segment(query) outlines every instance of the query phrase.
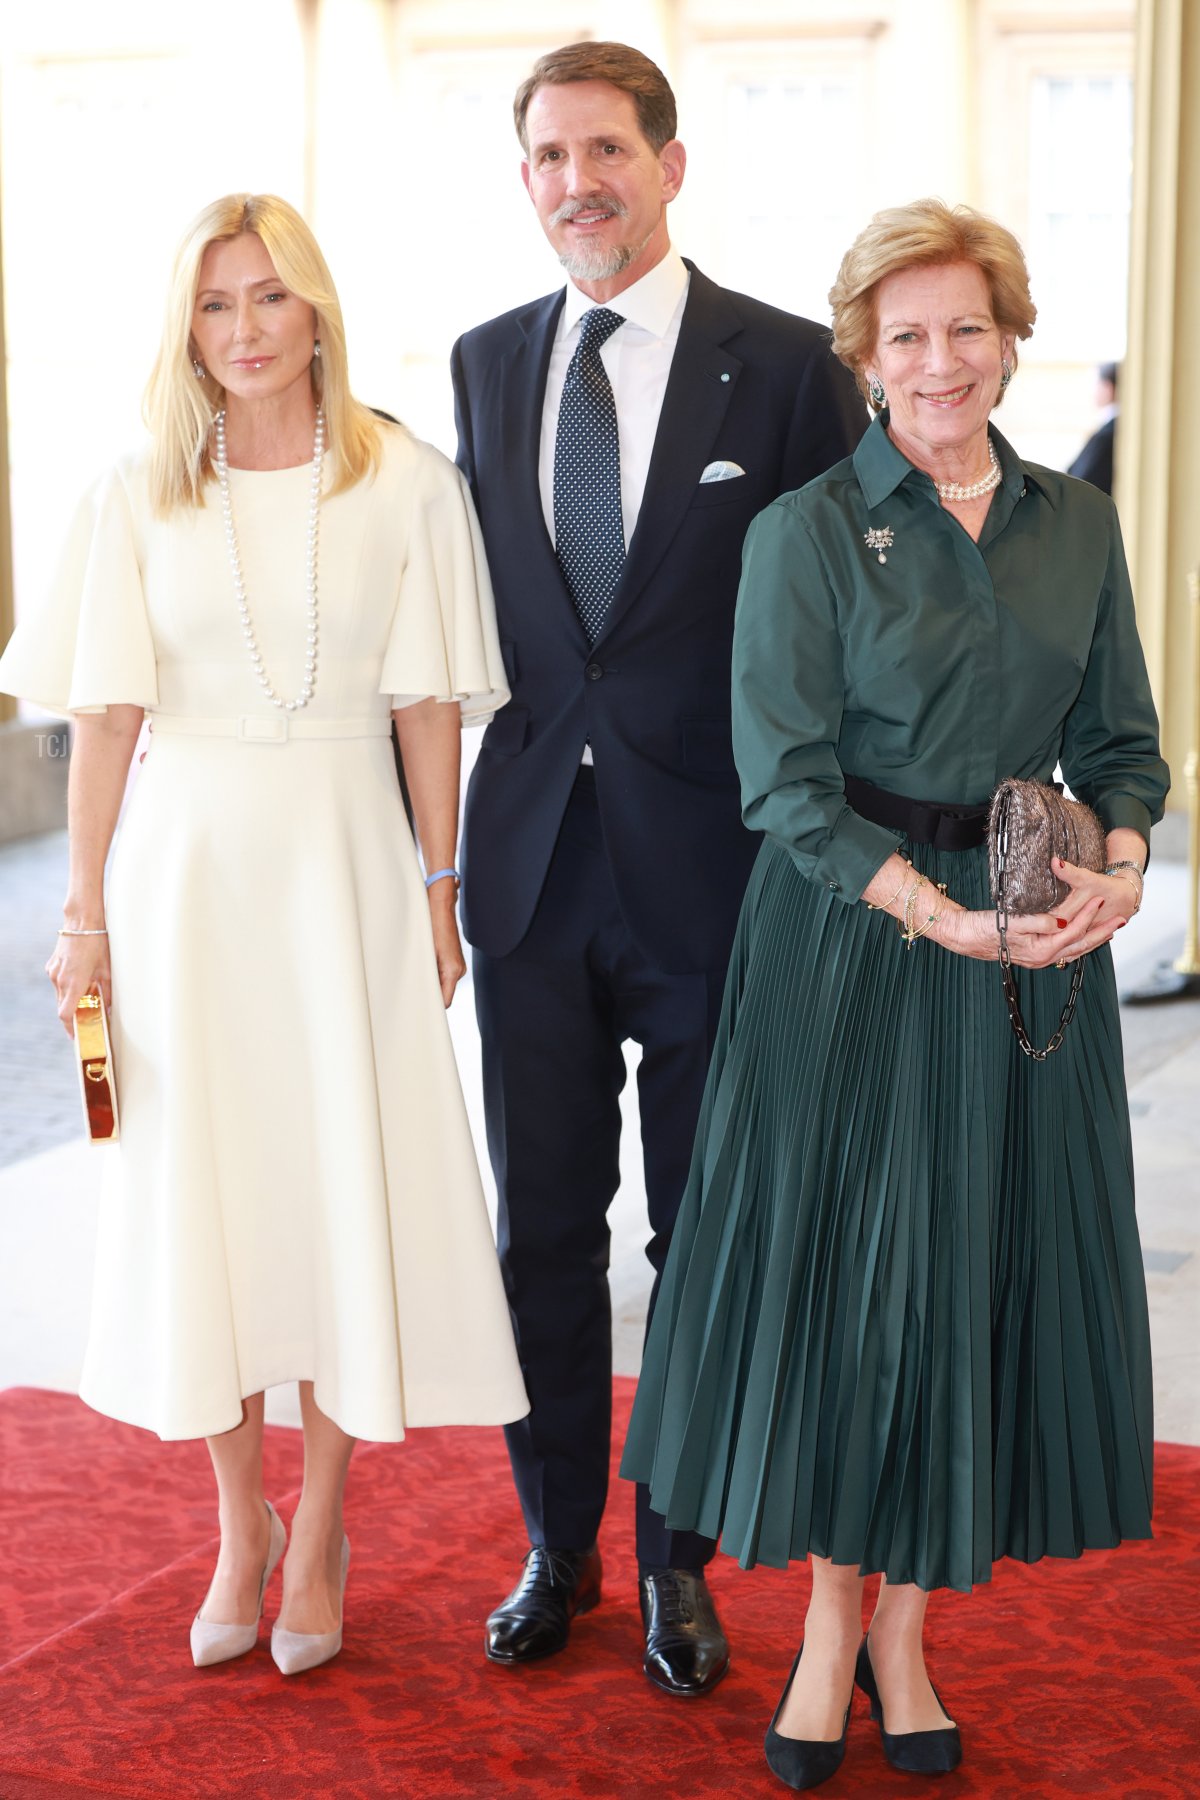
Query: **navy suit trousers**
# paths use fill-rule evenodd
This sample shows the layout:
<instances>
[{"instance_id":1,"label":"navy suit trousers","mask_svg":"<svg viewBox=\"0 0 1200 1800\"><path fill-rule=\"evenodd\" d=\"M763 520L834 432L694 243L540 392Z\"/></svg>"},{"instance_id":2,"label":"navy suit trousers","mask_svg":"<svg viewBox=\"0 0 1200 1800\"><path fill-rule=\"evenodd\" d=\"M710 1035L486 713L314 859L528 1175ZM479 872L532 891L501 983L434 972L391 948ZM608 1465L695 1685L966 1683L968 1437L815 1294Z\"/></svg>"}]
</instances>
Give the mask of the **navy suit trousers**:
<instances>
[{"instance_id":1,"label":"navy suit trousers","mask_svg":"<svg viewBox=\"0 0 1200 1800\"><path fill-rule=\"evenodd\" d=\"M486 1124L499 1196L499 1251L532 1413L505 1431L530 1542L581 1552L595 1543L606 1500L610 1456L612 1368L608 1209L619 1184L620 1094L625 1081L624 1040L641 1045L638 1087L650 1235L646 1253L655 1273L651 1312L685 1182L724 986L725 967L700 974L667 974L652 965L634 943L621 916L605 848L592 771L583 768L575 782L534 919L522 942L504 957L474 952L473 971L482 1047ZM669 1532L638 1486L637 1545L640 1564L698 1569L711 1559L715 1545L693 1533Z\"/></svg>"}]
</instances>

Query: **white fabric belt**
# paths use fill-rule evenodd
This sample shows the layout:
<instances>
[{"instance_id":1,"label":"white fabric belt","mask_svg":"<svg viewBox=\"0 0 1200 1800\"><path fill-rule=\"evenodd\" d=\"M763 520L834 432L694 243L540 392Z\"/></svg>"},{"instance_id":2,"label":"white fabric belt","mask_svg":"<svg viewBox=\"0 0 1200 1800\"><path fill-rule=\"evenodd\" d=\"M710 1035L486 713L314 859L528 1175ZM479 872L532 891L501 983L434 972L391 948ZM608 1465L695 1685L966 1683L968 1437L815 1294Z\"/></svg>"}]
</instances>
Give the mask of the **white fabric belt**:
<instances>
[{"instance_id":1,"label":"white fabric belt","mask_svg":"<svg viewBox=\"0 0 1200 1800\"><path fill-rule=\"evenodd\" d=\"M277 745L296 739L346 739L391 736L391 714L359 719L331 719L300 717L282 710L268 715L245 715L233 718L192 717L151 712L148 716L152 734L232 738L247 743Z\"/></svg>"}]
</instances>

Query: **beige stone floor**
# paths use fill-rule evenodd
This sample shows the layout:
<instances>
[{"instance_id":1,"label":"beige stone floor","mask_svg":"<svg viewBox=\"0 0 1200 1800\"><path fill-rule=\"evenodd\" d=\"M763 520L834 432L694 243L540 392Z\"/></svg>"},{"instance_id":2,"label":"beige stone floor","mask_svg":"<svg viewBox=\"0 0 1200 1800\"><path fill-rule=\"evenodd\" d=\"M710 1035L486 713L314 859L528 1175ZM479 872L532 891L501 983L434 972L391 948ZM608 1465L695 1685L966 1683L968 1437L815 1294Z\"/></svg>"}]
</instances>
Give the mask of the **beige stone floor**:
<instances>
[{"instance_id":1,"label":"beige stone floor","mask_svg":"<svg viewBox=\"0 0 1200 1800\"><path fill-rule=\"evenodd\" d=\"M1137 1170L1139 1215L1148 1276L1155 1359L1156 1434L1160 1439L1200 1444L1200 1027L1199 1000L1165 1007L1126 1010L1124 1025ZM16 1161L0 1171L0 1387L27 1383L69 1390L76 1385L86 1326L98 1160L107 1153L76 1141ZM626 1089L622 1187L612 1210L612 1280L615 1327L614 1363L619 1373L637 1373L648 1283L643 1248L647 1230L637 1142L636 1089L632 1079ZM1155 964L1180 952L1185 901L1183 865L1156 860L1143 913L1116 942L1122 987L1139 982ZM464 990L450 1013L471 1116L485 1168L478 1076L478 1051L470 993ZM269 1416L280 1422L296 1422L295 1390L278 1389L269 1398ZM65 1040L56 1040L52 1054L70 1055ZM10 1067L7 1077L10 1087L22 1077ZM36 1104L31 1076L29 1105Z\"/></svg>"}]
</instances>

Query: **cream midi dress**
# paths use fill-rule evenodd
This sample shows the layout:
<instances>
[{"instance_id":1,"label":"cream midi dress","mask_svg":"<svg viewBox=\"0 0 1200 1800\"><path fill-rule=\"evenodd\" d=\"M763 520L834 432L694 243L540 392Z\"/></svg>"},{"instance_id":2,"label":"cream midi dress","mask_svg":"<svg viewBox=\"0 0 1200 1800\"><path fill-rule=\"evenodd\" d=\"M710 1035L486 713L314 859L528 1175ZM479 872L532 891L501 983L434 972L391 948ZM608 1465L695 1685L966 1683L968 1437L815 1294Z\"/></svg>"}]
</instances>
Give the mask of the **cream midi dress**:
<instances>
[{"instance_id":1,"label":"cream midi dress","mask_svg":"<svg viewBox=\"0 0 1200 1800\"><path fill-rule=\"evenodd\" d=\"M262 693L241 634L218 495L164 519L151 511L145 455L124 460L96 486L77 515L48 605L18 629L0 664L0 687L66 714L130 702L148 710L152 736L112 851L107 900L121 1143L95 1150L104 1163L93 1315L80 1393L93 1408L174 1439L221 1433L240 1423L242 1398L284 1380L311 1379L321 1410L354 1437L397 1441L411 1425L512 1422L528 1409L438 983L426 892L398 787L389 735L391 706L431 696L484 719L508 698L484 556L469 496L452 463L399 428L382 426L383 458L376 476L322 502L319 523L319 653L315 697L300 715L278 711ZM266 669L284 699L300 690L306 645L304 559L312 465L275 472L229 471L248 599Z\"/></svg>"}]
</instances>

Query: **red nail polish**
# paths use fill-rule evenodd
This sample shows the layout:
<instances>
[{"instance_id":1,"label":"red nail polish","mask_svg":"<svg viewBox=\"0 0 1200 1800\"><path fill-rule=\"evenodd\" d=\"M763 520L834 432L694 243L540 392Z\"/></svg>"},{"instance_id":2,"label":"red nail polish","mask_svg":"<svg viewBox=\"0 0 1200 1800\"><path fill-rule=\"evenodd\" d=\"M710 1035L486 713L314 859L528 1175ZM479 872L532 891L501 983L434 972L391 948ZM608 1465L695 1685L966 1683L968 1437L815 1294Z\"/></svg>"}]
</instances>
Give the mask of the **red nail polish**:
<instances>
[{"instance_id":1,"label":"red nail polish","mask_svg":"<svg viewBox=\"0 0 1200 1800\"><path fill-rule=\"evenodd\" d=\"M1067 919L1056 918L1056 924L1058 928L1063 929L1067 927L1068 923Z\"/></svg>"}]
</instances>

